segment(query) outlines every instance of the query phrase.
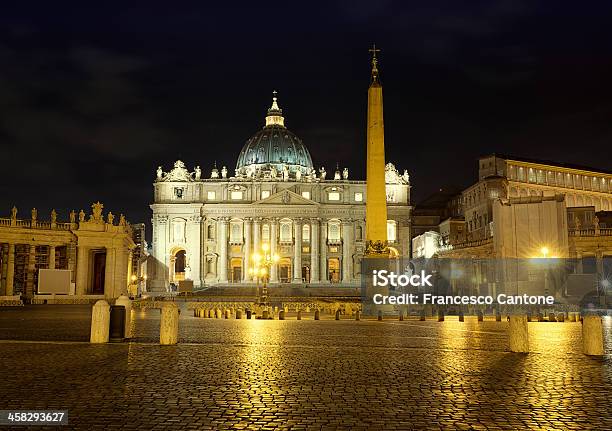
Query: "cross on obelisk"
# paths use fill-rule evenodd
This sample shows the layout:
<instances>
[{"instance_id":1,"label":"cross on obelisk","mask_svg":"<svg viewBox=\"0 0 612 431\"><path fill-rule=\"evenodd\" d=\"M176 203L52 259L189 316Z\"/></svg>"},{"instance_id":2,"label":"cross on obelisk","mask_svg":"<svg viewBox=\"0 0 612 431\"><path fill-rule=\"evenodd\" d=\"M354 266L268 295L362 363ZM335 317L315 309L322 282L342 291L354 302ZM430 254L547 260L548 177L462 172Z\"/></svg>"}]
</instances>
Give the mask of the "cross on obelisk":
<instances>
[{"instance_id":1,"label":"cross on obelisk","mask_svg":"<svg viewBox=\"0 0 612 431\"><path fill-rule=\"evenodd\" d=\"M369 49L369 52L372 53L372 78L373 82L377 81L378 77L377 58L376 54L382 50L378 49L377 50L375 43L373 43L372 48Z\"/></svg>"}]
</instances>

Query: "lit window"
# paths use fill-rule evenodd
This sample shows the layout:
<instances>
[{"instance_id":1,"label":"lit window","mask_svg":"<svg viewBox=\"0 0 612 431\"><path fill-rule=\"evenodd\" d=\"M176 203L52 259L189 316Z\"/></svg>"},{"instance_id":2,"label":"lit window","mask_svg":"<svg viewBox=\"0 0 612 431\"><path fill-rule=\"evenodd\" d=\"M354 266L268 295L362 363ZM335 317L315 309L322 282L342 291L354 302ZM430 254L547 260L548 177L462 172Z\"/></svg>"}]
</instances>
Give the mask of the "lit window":
<instances>
[{"instance_id":1,"label":"lit window","mask_svg":"<svg viewBox=\"0 0 612 431\"><path fill-rule=\"evenodd\" d=\"M310 225L308 224L304 224L302 227L302 238L303 242L310 242Z\"/></svg>"},{"instance_id":2,"label":"lit window","mask_svg":"<svg viewBox=\"0 0 612 431\"><path fill-rule=\"evenodd\" d=\"M393 220L388 220L387 223L387 240L391 242L395 242L397 240L396 227L396 222Z\"/></svg>"},{"instance_id":3,"label":"lit window","mask_svg":"<svg viewBox=\"0 0 612 431\"><path fill-rule=\"evenodd\" d=\"M207 199L210 200L216 200L216 192L214 191L208 191L207 194Z\"/></svg>"},{"instance_id":4,"label":"lit window","mask_svg":"<svg viewBox=\"0 0 612 431\"><path fill-rule=\"evenodd\" d=\"M242 191L238 191L232 191L231 192L230 196L232 200L241 200L243 199L243 195Z\"/></svg>"},{"instance_id":5,"label":"lit window","mask_svg":"<svg viewBox=\"0 0 612 431\"><path fill-rule=\"evenodd\" d=\"M332 241L336 241L340 240L340 223L336 221L330 221L328 224L328 239Z\"/></svg>"},{"instance_id":6,"label":"lit window","mask_svg":"<svg viewBox=\"0 0 612 431\"><path fill-rule=\"evenodd\" d=\"M177 243L181 243L185 242L186 220L180 218L176 218L172 220L173 230L173 240Z\"/></svg>"},{"instance_id":7,"label":"lit window","mask_svg":"<svg viewBox=\"0 0 612 431\"><path fill-rule=\"evenodd\" d=\"M357 202L362 202L363 200L363 193L359 192L356 192L354 195L354 200Z\"/></svg>"},{"instance_id":8,"label":"lit window","mask_svg":"<svg viewBox=\"0 0 612 431\"><path fill-rule=\"evenodd\" d=\"M239 223L231 223L230 234L230 242L242 242L242 225Z\"/></svg>"},{"instance_id":9,"label":"lit window","mask_svg":"<svg viewBox=\"0 0 612 431\"><path fill-rule=\"evenodd\" d=\"M270 195L270 191L268 190L262 190L261 193L261 199L265 199L269 197Z\"/></svg>"},{"instance_id":10,"label":"lit window","mask_svg":"<svg viewBox=\"0 0 612 431\"><path fill-rule=\"evenodd\" d=\"M311 197L311 195L310 191L303 191L301 194L303 198L308 199L312 198Z\"/></svg>"},{"instance_id":11,"label":"lit window","mask_svg":"<svg viewBox=\"0 0 612 431\"><path fill-rule=\"evenodd\" d=\"M289 221L284 221L286 222L281 222L280 227L280 241L283 242L291 242L292 240L292 223Z\"/></svg>"},{"instance_id":12,"label":"lit window","mask_svg":"<svg viewBox=\"0 0 612 431\"><path fill-rule=\"evenodd\" d=\"M340 193L338 192L329 192L328 195L328 200L331 201L339 201L340 199Z\"/></svg>"}]
</instances>

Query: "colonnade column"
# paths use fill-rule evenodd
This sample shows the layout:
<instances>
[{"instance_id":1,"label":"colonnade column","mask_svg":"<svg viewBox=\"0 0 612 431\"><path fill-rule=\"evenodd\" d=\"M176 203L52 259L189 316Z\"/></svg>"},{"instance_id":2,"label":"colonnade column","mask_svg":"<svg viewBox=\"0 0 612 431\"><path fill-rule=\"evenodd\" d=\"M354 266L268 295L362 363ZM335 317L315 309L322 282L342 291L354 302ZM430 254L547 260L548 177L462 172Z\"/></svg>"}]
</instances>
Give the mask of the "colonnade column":
<instances>
[{"instance_id":1,"label":"colonnade column","mask_svg":"<svg viewBox=\"0 0 612 431\"><path fill-rule=\"evenodd\" d=\"M27 265L26 286L26 297L31 297L35 294L37 290L37 286L34 285L34 277L36 269L35 265L36 263L36 247L33 242L29 247L28 261ZM35 222L35 220L32 221Z\"/></svg>"},{"instance_id":2,"label":"colonnade column","mask_svg":"<svg viewBox=\"0 0 612 431\"><path fill-rule=\"evenodd\" d=\"M270 252L273 257L277 252L278 229L278 225L279 221L277 217L270 220ZM278 283L278 264L272 264L270 268L270 283Z\"/></svg>"},{"instance_id":3,"label":"colonnade column","mask_svg":"<svg viewBox=\"0 0 612 431\"><path fill-rule=\"evenodd\" d=\"M84 295L86 292L88 261L88 249L82 245L78 245L77 248L76 276L76 295Z\"/></svg>"},{"instance_id":4,"label":"colonnade column","mask_svg":"<svg viewBox=\"0 0 612 431\"><path fill-rule=\"evenodd\" d=\"M15 243L9 243L8 246L7 270L6 281L6 295L9 296L13 295L14 289L14 269L15 247Z\"/></svg>"},{"instance_id":5,"label":"colonnade column","mask_svg":"<svg viewBox=\"0 0 612 431\"><path fill-rule=\"evenodd\" d=\"M48 268L51 269L55 269L56 252L55 245L49 245L49 253Z\"/></svg>"},{"instance_id":6,"label":"colonnade column","mask_svg":"<svg viewBox=\"0 0 612 431\"><path fill-rule=\"evenodd\" d=\"M105 271L104 290L104 297L112 298L120 296L114 292L115 288L115 276L116 254L116 249L107 247L106 250ZM121 289L121 286L116 288Z\"/></svg>"},{"instance_id":7,"label":"colonnade column","mask_svg":"<svg viewBox=\"0 0 612 431\"><path fill-rule=\"evenodd\" d=\"M294 248L293 271L293 283L302 283L302 221L299 217L293 220L294 232Z\"/></svg>"},{"instance_id":8,"label":"colonnade column","mask_svg":"<svg viewBox=\"0 0 612 431\"><path fill-rule=\"evenodd\" d=\"M245 228L244 232L245 238L244 242L243 265L242 281L246 282L250 281L249 270L251 266L250 264L251 254L251 242L252 218L247 217L244 222Z\"/></svg>"},{"instance_id":9,"label":"colonnade column","mask_svg":"<svg viewBox=\"0 0 612 431\"><path fill-rule=\"evenodd\" d=\"M218 278L220 283L227 283L228 279L227 263L228 257L228 239L227 235L228 227L228 219L224 217L220 217L218 220L218 245L219 255L218 274Z\"/></svg>"},{"instance_id":10,"label":"colonnade column","mask_svg":"<svg viewBox=\"0 0 612 431\"><path fill-rule=\"evenodd\" d=\"M328 271L327 252L328 248L327 243L327 220L321 220L320 235L320 280L323 284L329 282L328 277L329 272Z\"/></svg>"},{"instance_id":11,"label":"colonnade column","mask_svg":"<svg viewBox=\"0 0 612 431\"><path fill-rule=\"evenodd\" d=\"M310 279L310 283L319 283L319 254L318 256L319 248L319 218L311 218L310 241L311 262Z\"/></svg>"},{"instance_id":12,"label":"colonnade column","mask_svg":"<svg viewBox=\"0 0 612 431\"><path fill-rule=\"evenodd\" d=\"M342 281L346 283L352 281L353 264L353 260L351 250L351 246L353 241L352 236L352 231L353 227L351 219L342 220Z\"/></svg>"}]
</instances>

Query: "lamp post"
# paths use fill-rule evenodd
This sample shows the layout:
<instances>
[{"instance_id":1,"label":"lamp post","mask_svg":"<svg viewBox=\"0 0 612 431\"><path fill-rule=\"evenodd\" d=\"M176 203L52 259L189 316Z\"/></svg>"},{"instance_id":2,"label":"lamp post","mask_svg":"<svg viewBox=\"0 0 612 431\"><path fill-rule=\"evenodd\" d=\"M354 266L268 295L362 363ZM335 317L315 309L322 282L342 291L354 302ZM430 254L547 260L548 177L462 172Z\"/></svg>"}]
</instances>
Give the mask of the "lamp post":
<instances>
[{"instance_id":1,"label":"lamp post","mask_svg":"<svg viewBox=\"0 0 612 431\"><path fill-rule=\"evenodd\" d=\"M261 306L266 307L268 306L268 297L267 284L271 266L277 264L280 258L277 254L272 254L268 245L264 243L261 248L261 252L257 252L252 255L252 261L254 262L254 266L249 269L249 274L255 277L256 279L258 291L258 301ZM262 287L261 296L259 293L259 280L262 280Z\"/></svg>"}]
</instances>

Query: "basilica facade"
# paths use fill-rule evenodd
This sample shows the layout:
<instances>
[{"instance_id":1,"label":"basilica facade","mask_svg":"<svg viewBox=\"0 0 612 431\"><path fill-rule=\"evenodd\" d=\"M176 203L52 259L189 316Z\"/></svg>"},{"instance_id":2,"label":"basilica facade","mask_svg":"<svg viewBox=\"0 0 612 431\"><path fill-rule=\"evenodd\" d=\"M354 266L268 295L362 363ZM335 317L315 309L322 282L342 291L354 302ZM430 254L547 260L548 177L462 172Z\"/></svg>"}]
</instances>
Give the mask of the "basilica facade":
<instances>
[{"instance_id":1,"label":"basilica facade","mask_svg":"<svg viewBox=\"0 0 612 431\"><path fill-rule=\"evenodd\" d=\"M360 263L365 251L365 235L366 181L350 179L347 167L328 173L323 166L316 171L309 151L299 138L286 127L282 111L275 96L265 119L265 126L247 141L239 155L233 176L224 165L220 170L214 167L209 175L204 175L199 165L190 171L182 161L177 161L168 173L159 166L154 184L154 202L151 206L152 212L154 269L149 270L149 290L162 290L182 280L192 280L195 288L211 285L234 285L238 283L256 283L249 270L253 267L252 256L265 248L280 258L270 269L269 280L271 284L291 283L305 285L336 283L351 285L358 284L361 272ZM385 169L387 204L387 236L392 255L408 255L410 244L410 183L407 171L400 173L393 164L387 163Z\"/></svg>"}]
</instances>

